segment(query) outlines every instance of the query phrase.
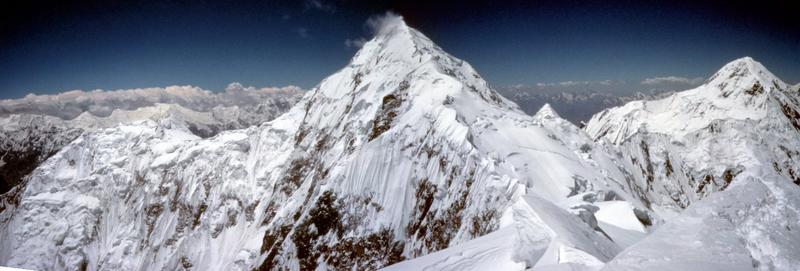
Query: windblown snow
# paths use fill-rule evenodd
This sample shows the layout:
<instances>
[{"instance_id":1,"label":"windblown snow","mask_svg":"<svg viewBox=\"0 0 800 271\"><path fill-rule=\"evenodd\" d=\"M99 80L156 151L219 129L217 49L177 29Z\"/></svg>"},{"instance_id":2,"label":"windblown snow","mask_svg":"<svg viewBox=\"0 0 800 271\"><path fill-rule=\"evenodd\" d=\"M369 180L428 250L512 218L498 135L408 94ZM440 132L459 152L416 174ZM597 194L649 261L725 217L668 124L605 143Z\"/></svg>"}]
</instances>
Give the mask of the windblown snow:
<instances>
[{"instance_id":1,"label":"windblown snow","mask_svg":"<svg viewBox=\"0 0 800 271\"><path fill-rule=\"evenodd\" d=\"M283 115L263 124L203 138L168 118L114 124L146 108L109 114L106 123L73 119L78 127L92 127L39 166L24 181L0 198L0 265L41 270L160 270L164 269L241 270L621 270L642 268L695 270L724 269L790 270L800 265L798 199L798 94L749 57L732 62L699 88L649 102L635 102L599 113L584 130L563 119L547 104L531 117L493 90L469 64L449 54L395 15L381 21L377 34L358 51L348 65L320 82ZM193 109L167 106L193 123L203 124L209 113L188 114Z\"/></svg>"}]
</instances>

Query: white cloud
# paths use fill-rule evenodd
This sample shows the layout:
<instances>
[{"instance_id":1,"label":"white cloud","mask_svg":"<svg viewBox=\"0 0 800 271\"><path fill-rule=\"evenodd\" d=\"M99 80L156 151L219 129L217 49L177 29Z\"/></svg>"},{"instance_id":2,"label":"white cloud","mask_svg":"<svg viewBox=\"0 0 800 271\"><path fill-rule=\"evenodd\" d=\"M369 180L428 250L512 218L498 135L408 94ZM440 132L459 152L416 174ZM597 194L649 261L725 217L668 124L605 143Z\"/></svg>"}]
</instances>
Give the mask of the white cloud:
<instances>
[{"instance_id":1,"label":"white cloud","mask_svg":"<svg viewBox=\"0 0 800 271\"><path fill-rule=\"evenodd\" d=\"M391 11L387 11L386 13L378 15L374 15L369 18L368 19L365 24L370 30L375 35L386 33L395 27L404 24L403 17Z\"/></svg>"},{"instance_id":2,"label":"white cloud","mask_svg":"<svg viewBox=\"0 0 800 271\"><path fill-rule=\"evenodd\" d=\"M618 83L618 82L611 80L602 80L604 81L600 81L599 84L604 85L611 85L617 83Z\"/></svg>"},{"instance_id":3,"label":"white cloud","mask_svg":"<svg viewBox=\"0 0 800 271\"><path fill-rule=\"evenodd\" d=\"M368 18L364 25L369 30L370 34L374 36L388 33L397 26L404 25L403 17L393 12L389 11L384 14L374 15ZM369 39L362 37L352 39L346 39L344 43L346 47L359 48Z\"/></svg>"},{"instance_id":4,"label":"white cloud","mask_svg":"<svg viewBox=\"0 0 800 271\"><path fill-rule=\"evenodd\" d=\"M666 76L662 77L646 78L640 84L649 85L654 85L668 83L674 83L690 85L696 85L701 83L705 80L701 77L694 78L690 78L675 76Z\"/></svg>"},{"instance_id":5,"label":"white cloud","mask_svg":"<svg viewBox=\"0 0 800 271\"><path fill-rule=\"evenodd\" d=\"M558 85L563 86L570 86L583 85L587 85L590 83L587 81L562 81L564 82L559 82Z\"/></svg>"},{"instance_id":6,"label":"white cloud","mask_svg":"<svg viewBox=\"0 0 800 271\"><path fill-rule=\"evenodd\" d=\"M357 38L355 39L346 39L345 42L345 46L349 48L359 48L363 46L367 41L365 38Z\"/></svg>"}]
</instances>

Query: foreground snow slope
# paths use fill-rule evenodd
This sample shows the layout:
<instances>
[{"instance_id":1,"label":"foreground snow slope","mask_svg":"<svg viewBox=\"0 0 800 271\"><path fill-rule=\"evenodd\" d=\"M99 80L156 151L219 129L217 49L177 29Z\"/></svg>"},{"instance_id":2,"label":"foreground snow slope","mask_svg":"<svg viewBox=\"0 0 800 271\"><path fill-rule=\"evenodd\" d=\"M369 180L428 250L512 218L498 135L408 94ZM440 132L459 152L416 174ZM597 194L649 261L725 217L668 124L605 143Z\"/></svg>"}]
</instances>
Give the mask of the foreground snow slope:
<instances>
[{"instance_id":1,"label":"foreground snow slope","mask_svg":"<svg viewBox=\"0 0 800 271\"><path fill-rule=\"evenodd\" d=\"M734 183L727 190L712 195L692 205L682 214L661 227L642 241L630 247L606 265L605 270L794 270L800 267L800 236L797 232L800 225L800 189L782 176L768 173L764 176L748 176Z\"/></svg>"},{"instance_id":2,"label":"foreground snow slope","mask_svg":"<svg viewBox=\"0 0 800 271\"><path fill-rule=\"evenodd\" d=\"M534 195L524 196L511 207L513 222L492 233L462 244L412 260L402 262L388 267L383 270L524 270L530 268L535 270L567 266L571 268L598 269L618 252L619 247L597 233L580 219L544 199Z\"/></svg>"},{"instance_id":3,"label":"foreground snow slope","mask_svg":"<svg viewBox=\"0 0 800 271\"><path fill-rule=\"evenodd\" d=\"M374 269L450 247L459 247L480 236L503 236L515 242L502 242L499 251L515 251L508 265L523 268L564 263L594 266L610 259L621 249L596 224L594 203L609 200L626 200L649 220L644 200L630 195L630 178L603 146L597 146L582 132L547 107L533 117L523 114L515 105L493 91L469 64L448 54L398 18L393 18L359 51L347 66L324 80L287 113L273 121L249 129L224 132L206 140L166 124L147 121L86 133L32 172L25 186L14 194L18 203L2 211L0 264L38 269L107 269L122 270L198 268L213 270L277 269Z\"/></svg>"}]
</instances>

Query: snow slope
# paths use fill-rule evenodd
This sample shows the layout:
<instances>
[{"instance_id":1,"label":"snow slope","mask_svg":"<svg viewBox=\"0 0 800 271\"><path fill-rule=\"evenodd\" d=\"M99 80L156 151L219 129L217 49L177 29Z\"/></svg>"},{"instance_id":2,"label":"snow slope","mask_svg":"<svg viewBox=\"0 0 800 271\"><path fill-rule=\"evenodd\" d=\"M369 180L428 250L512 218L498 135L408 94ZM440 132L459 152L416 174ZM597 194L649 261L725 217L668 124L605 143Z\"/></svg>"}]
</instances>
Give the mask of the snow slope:
<instances>
[{"instance_id":1,"label":"snow slope","mask_svg":"<svg viewBox=\"0 0 800 271\"><path fill-rule=\"evenodd\" d=\"M612 156L574 126L546 108L534 117L523 114L514 104L494 92L469 64L448 54L399 18L391 18L344 68L325 79L286 114L258 127L224 132L205 140L161 122L146 121L86 133L33 171L24 188L17 193L18 203L3 211L0 264L37 269L110 269L121 270L198 268L216 270L269 269L373 269L463 244L492 232L515 240L511 266L528 267L563 264L594 266L613 257L621 249L596 226L594 202L625 199L648 214L643 200L629 195L630 179Z\"/></svg>"},{"instance_id":2,"label":"snow slope","mask_svg":"<svg viewBox=\"0 0 800 271\"><path fill-rule=\"evenodd\" d=\"M513 223L500 228L494 232L457 246L384 268L383 270L523 270L529 268L536 270L544 270L558 266L570 265L574 268L598 269L619 251L619 247L600 235L578 218L555 205L534 195L525 196L512 207Z\"/></svg>"},{"instance_id":3,"label":"snow slope","mask_svg":"<svg viewBox=\"0 0 800 271\"><path fill-rule=\"evenodd\" d=\"M648 232L646 227L640 221L637 217L636 210L630 203L623 201L608 201L595 203L599 209L595 214L597 220L600 228L610 236L615 242L624 247L627 247L637 242L646 236Z\"/></svg>"},{"instance_id":4,"label":"snow slope","mask_svg":"<svg viewBox=\"0 0 800 271\"><path fill-rule=\"evenodd\" d=\"M768 173L763 177L748 176L741 182L733 183L728 190L714 194L702 201L695 203L679 216L663 226L642 241L630 247L606 265L605 270L796 270L800 265L800 235L795 232L800 224L800 189L786 180L783 176Z\"/></svg>"}]
</instances>

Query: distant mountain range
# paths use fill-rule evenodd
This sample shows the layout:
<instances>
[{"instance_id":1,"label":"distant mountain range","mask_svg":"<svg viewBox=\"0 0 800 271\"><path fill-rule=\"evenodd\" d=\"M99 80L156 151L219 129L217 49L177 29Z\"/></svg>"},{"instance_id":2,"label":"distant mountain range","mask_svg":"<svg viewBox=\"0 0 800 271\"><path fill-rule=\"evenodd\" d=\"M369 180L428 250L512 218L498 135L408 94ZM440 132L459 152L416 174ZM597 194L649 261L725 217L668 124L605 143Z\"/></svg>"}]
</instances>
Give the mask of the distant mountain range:
<instances>
[{"instance_id":1,"label":"distant mountain range","mask_svg":"<svg viewBox=\"0 0 800 271\"><path fill-rule=\"evenodd\" d=\"M544 90L538 87L523 87L509 87L498 89L498 92L518 104L523 111L529 114L535 114L543 105L548 104L558 111L560 116L577 125L582 125L583 122L587 122L594 114L608 108L622 105L628 102L639 100L651 100L665 97L675 92L668 90L652 90L645 92L638 92L630 94L625 94L601 90L595 90L589 89L578 91Z\"/></svg>"}]
</instances>

